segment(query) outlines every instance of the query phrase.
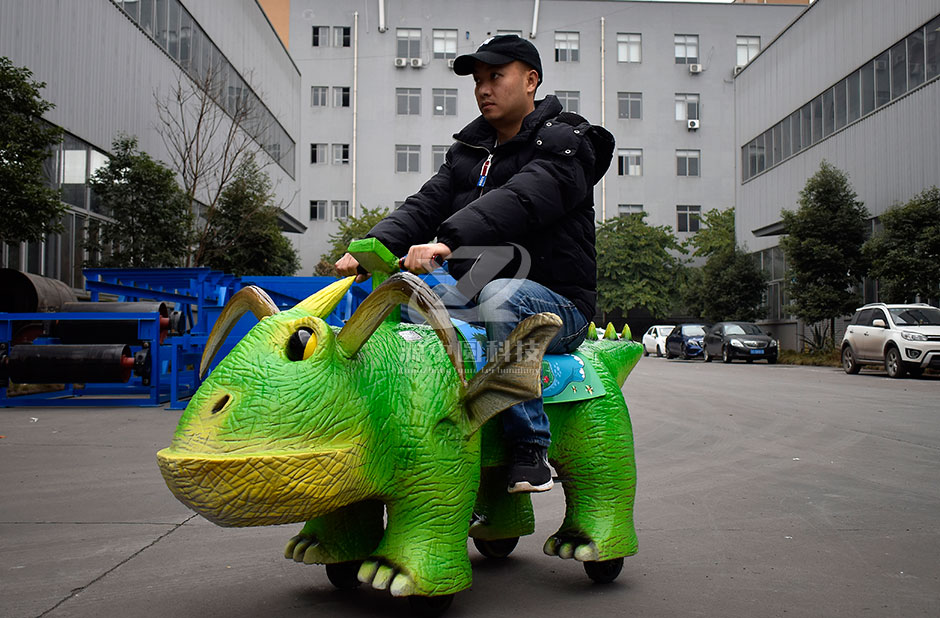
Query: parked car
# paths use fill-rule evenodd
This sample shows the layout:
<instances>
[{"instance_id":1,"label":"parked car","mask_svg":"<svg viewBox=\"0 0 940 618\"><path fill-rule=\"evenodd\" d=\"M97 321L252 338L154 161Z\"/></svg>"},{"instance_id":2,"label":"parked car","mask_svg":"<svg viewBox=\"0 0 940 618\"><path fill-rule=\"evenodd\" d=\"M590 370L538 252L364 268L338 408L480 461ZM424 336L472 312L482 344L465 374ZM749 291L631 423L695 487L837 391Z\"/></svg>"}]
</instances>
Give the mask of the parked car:
<instances>
[{"instance_id":1,"label":"parked car","mask_svg":"<svg viewBox=\"0 0 940 618\"><path fill-rule=\"evenodd\" d=\"M884 365L889 377L901 378L908 374L919 377L927 367L940 368L940 309L926 304L894 304L872 303L858 309L846 331L841 344L843 369L849 374L857 374L862 366L871 364Z\"/></svg>"},{"instance_id":2,"label":"parked car","mask_svg":"<svg viewBox=\"0 0 940 618\"><path fill-rule=\"evenodd\" d=\"M674 327L670 334L666 337L665 348L666 357L670 359L680 357L684 359L689 359L702 355L702 339L708 326L704 324L682 324Z\"/></svg>"},{"instance_id":3,"label":"parked car","mask_svg":"<svg viewBox=\"0 0 940 618\"><path fill-rule=\"evenodd\" d=\"M764 332L758 325L748 322L719 322L709 329L704 338L703 353L705 362L709 362L715 358L721 358L723 362L730 363L737 358L752 362L756 360L765 360L770 364L776 363L778 356L778 346L776 341L771 335Z\"/></svg>"},{"instance_id":4,"label":"parked car","mask_svg":"<svg viewBox=\"0 0 940 618\"><path fill-rule=\"evenodd\" d=\"M666 338L673 329L674 325L655 325L650 327L648 331L643 335L642 340L644 351L644 355L648 356L653 353L660 357L664 354Z\"/></svg>"}]
</instances>

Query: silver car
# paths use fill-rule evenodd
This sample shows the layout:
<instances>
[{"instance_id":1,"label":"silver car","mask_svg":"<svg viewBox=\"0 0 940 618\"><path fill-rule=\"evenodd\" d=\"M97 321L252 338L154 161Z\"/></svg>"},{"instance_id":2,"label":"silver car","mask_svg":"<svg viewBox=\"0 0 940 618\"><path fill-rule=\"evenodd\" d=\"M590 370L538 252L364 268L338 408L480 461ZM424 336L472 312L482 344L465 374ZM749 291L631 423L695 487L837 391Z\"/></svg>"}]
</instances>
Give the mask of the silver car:
<instances>
[{"instance_id":1,"label":"silver car","mask_svg":"<svg viewBox=\"0 0 940 618\"><path fill-rule=\"evenodd\" d=\"M846 331L841 346L843 368L847 374L857 374L863 365L884 365L889 377L901 378L908 374L919 377L927 367L940 368L940 310L927 304L894 304L872 303L858 309Z\"/></svg>"}]
</instances>

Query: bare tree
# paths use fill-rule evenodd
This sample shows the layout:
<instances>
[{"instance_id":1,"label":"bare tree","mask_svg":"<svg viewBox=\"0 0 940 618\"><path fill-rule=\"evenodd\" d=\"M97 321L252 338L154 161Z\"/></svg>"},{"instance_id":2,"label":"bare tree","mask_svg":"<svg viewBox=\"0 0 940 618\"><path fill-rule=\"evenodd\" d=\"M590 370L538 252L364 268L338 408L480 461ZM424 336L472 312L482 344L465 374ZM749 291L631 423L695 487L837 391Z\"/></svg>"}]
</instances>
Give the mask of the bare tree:
<instances>
[{"instance_id":1,"label":"bare tree","mask_svg":"<svg viewBox=\"0 0 940 618\"><path fill-rule=\"evenodd\" d=\"M180 72L174 85L166 96L154 93L159 119L156 129L164 143L174 168L180 177L184 192L194 213L194 249L189 263L194 266L201 266L206 249L215 234L214 220L218 212L218 203L224 189L234 177L239 167L246 159L253 158L257 161L265 161L266 157L254 157L262 150L261 139L268 131L273 121L251 88L224 60L206 63L204 69Z\"/></svg>"}]
</instances>

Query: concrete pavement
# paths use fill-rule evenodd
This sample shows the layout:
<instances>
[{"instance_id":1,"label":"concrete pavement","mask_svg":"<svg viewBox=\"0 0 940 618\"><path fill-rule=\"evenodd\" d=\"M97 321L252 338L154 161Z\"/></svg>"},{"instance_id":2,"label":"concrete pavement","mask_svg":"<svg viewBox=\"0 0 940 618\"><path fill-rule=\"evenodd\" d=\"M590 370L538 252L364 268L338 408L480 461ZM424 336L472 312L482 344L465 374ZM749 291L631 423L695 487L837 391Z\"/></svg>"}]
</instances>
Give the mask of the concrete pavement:
<instances>
[{"instance_id":1,"label":"concrete pavement","mask_svg":"<svg viewBox=\"0 0 940 618\"><path fill-rule=\"evenodd\" d=\"M636 512L641 553L626 560L621 578L609 586L592 586L578 563L543 556L540 545L562 520L563 498L560 488L535 497L537 528L504 563L489 562L472 549L474 588L458 594L447 616L593 615L762 617L767 616L940 616L940 379L892 380L872 371L849 377L837 369L712 363L645 358L627 381L625 391L634 422L639 478ZM373 590L337 591L328 583L322 567L298 565L281 557L283 545L301 525L243 529L221 529L187 511L166 489L155 463L155 451L167 445L181 413L160 409L0 408L0 617L180 616L238 618L260 616L409 616L408 603Z\"/></svg>"}]
</instances>

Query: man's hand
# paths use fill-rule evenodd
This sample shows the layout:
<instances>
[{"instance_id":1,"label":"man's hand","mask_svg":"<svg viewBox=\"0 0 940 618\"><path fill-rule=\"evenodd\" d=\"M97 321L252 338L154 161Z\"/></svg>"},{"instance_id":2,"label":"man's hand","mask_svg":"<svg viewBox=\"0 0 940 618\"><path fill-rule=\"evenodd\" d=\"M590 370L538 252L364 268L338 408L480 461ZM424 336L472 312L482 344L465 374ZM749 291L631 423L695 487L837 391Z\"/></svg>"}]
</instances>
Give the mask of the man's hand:
<instances>
[{"instance_id":1,"label":"man's hand","mask_svg":"<svg viewBox=\"0 0 940 618\"><path fill-rule=\"evenodd\" d=\"M349 276L356 275L356 282L359 283L366 281L370 276L358 273L359 262L350 254L346 253L342 258L335 263L335 267L341 276Z\"/></svg>"},{"instance_id":2,"label":"man's hand","mask_svg":"<svg viewBox=\"0 0 940 618\"><path fill-rule=\"evenodd\" d=\"M431 272L440 266L434 262L433 258L436 256L441 262L449 258L452 252L448 246L442 243L415 245L410 248L404 262L404 268L409 271L418 274Z\"/></svg>"}]
</instances>

